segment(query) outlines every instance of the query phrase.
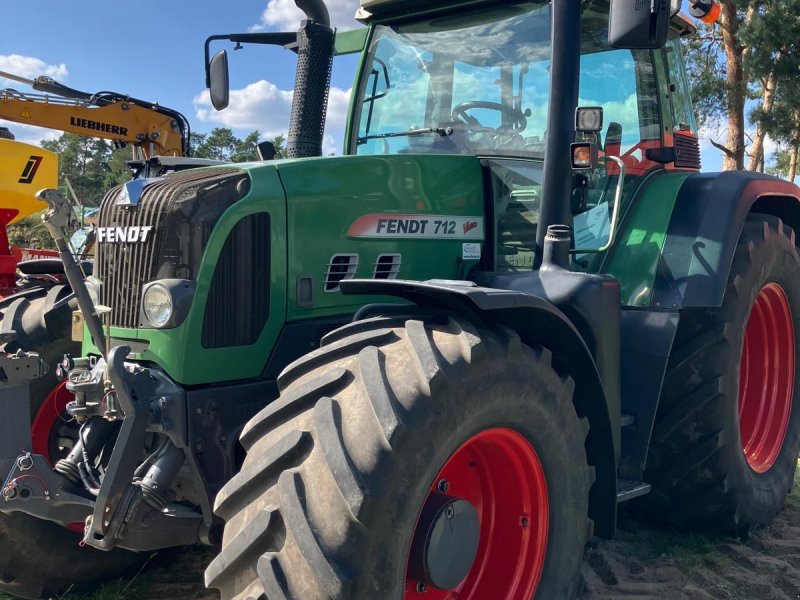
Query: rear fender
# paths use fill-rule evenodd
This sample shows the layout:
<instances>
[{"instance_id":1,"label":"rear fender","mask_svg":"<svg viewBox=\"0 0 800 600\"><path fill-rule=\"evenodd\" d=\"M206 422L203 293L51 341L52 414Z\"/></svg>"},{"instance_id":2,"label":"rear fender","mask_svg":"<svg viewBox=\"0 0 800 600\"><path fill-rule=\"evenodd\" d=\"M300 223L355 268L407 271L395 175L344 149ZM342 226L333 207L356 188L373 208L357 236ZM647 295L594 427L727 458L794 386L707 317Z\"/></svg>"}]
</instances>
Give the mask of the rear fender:
<instances>
[{"instance_id":1,"label":"rear fender","mask_svg":"<svg viewBox=\"0 0 800 600\"><path fill-rule=\"evenodd\" d=\"M677 309L688 307L717 307L721 306L735 249L745 221L750 213L757 212L775 215L797 231L800 226L800 188L784 180L758 173L747 172L698 173L687 178L679 191L667 230L665 242L654 283L653 308Z\"/></svg>"},{"instance_id":2,"label":"rear fender","mask_svg":"<svg viewBox=\"0 0 800 600\"><path fill-rule=\"evenodd\" d=\"M591 353L579 332L566 315L550 302L526 292L511 290L480 287L471 282L433 280L426 282L391 280L347 280L341 282L341 291L346 294L361 294L399 297L417 305L436 308L462 315L478 325L491 326L502 325L514 329L528 345L543 345L553 352L553 365L560 374L569 376L575 381L575 393L573 399L578 415L589 419L590 429L586 444L588 461L595 469L596 481L590 492L590 517L595 521L595 533L603 537L613 537L616 523L616 479L618 448L615 450L615 437L612 433L611 413L598 370ZM402 306L379 305L378 310L403 311ZM360 312L365 317L369 310Z\"/></svg>"}]
</instances>

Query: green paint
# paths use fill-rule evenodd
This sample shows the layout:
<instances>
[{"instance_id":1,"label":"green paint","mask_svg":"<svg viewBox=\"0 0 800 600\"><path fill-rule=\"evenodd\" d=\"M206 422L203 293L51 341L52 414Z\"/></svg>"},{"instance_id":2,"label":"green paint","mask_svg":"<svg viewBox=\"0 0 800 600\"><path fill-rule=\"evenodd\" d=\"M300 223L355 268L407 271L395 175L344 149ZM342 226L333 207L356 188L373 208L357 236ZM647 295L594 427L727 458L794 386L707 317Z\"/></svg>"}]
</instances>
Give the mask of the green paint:
<instances>
[{"instance_id":1,"label":"green paint","mask_svg":"<svg viewBox=\"0 0 800 600\"><path fill-rule=\"evenodd\" d=\"M362 96L361 89L369 77L369 69L366 68L369 60L369 53L365 51L371 45L374 32L374 27L369 27L365 32L364 51L360 55L356 71L355 79L350 98L345 131L343 148L346 155L354 145L354 139L358 134L358 127L355 121L360 113L358 104Z\"/></svg>"},{"instance_id":2,"label":"green paint","mask_svg":"<svg viewBox=\"0 0 800 600\"><path fill-rule=\"evenodd\" d=\"M619 280L621 288L621 301L624 306L649 307L651 303L656 272L665 241L667 229L679 190L691 173L668 171L654 177L646 182L634 199L630 212L622 222L617 241L602 272L615 276Z\"/></svg>"},{"instance_id":3,"label":"green paint","mask_svg":"<svg viewBox=\"0 0 800 600\"><path fill-rule=\"evenodd\" d=\"M365 46L368 32L365 28L358 29L336 33L334 52L336 56L358 53L362 52Z\"/></svg>"},{"instance_id":4,"label":"green paint","mask_svg":"<svg viewBox=\"0 0 800 600\"><path fill-rule=\"evenodd\" d=\"M348 236L348 228L360 217L371 214L446 215L483 218L483 197L479 159L467 156L399 156L314 158L240 165L252 178L251 192L221 215L208 243L198 272L194 302L183 324L165 330L111 328L111 337L148 343L147 349L134 358L156 364L181 385L196 385L259 377L286 322L340 315L344 321L363 304L379 301L398 301L394 298L350 296L324 289L324 279L333 254L358 254L357 278L372 278L379 255L396 253L402 255L398 278L422 280L430 278L464 278L477 260L462 261L463 240L443 237L435 239L381 239ZM243 218L257 212L269 212L272 225L271 248L263 249L271 255L270 316L256 343L247 346L207 349L202 347L201 338L206 299L221 249L234 226ZM297 281L301 275L313 278L313 305L300 307L297 302ZM86 342L83 353L97 351Z\"/></svg>"},{"instance_id":5,"label":"green paint","mask_svg":"<svg viewBox=\"0 0 800 600\"><path fill-rule=\"evenodd\" d=\"M276 169L267 163L253 163L243 166L251 175L251 191L247 196L232 206L220 217L207 245L196 280L197 284L191 309L181 325L170 330L111 328L112 337L147 342L149 346L146 351L134 357L158 365L177 382L187 385L255 377L260 372L284 324L286 311L285 275L286 271L286 207L284 194ZM270 315L266 325L256 343L249 346L208 349L202 348L201 339L205 303L218 257L231 230L242 218L257 212L269 212L272 225L272 248L263 250L271 253ZM84 341L84 353L94 350Z\"/></svg>"},{"instance_id":6,"label":"green paint","mask_svg":"<svg viewBox=\"0 0 800 600\"><path fill-rule=\"evenodd\" d=\"M326 268L333 254L359 254L356 278L373 278L378 255L400 253L401 263L398 279L463 278L475 261L461 261L463 240L443 237L435 239L365 238L348 236L348 230L357 218L372 214L444 215L482 217L484 209L480 160L473 156L445 155L408 155L331 157L326 159L308 159L281 163L278 167L288 200L289 319L308 318L339 307L352 311L374 299L326 292L322 284ZM297 307L296 282L299 276L311 276L314 280L314 306L310 308Z\"/></svg>"}]
</instances>

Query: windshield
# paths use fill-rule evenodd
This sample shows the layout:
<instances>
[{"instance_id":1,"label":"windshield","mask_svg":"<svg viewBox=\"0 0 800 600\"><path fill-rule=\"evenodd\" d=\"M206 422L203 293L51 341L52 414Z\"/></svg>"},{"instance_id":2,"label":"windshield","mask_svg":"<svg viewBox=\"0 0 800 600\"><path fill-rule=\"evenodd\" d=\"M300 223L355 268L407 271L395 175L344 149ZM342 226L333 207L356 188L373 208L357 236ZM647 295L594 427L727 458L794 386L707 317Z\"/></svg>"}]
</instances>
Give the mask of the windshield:
<instances>
[{"instance_id":1,"label":"windshield","mask_svg":"<svg viewBox=\"0 0 800 600\"><path fill-rule=\"evenodd\" d=\"M358 154L433 153L453 153L538 158L544 157L548 102L550 93L551 11L549 2L526 2L393 26L376 26L365 64L367 71L361 79L351 151ZM609 140L604 152L625 158L643 172L653 165L645 162L644 149L659 145L660 134L658 101L649 51L610 49L607 40L607 4L585 2L581 17L580 106L602 106L607 130L599 141Z\"/></svg>"},{"instance_id":2,"label":"windshield","mask_svg":"<svg viewBox=\"0 0 800 600\"><path fill-rule=\"evenodd\" d=\"M367 62L371 69L362 81L359 124L355 151L359 154L422 152L485 154L542 154L545 131L549 82L550 28L550 4L528 2L522 5L514 5L394 27L377 26Z\"/></svg>"}]
</instances>

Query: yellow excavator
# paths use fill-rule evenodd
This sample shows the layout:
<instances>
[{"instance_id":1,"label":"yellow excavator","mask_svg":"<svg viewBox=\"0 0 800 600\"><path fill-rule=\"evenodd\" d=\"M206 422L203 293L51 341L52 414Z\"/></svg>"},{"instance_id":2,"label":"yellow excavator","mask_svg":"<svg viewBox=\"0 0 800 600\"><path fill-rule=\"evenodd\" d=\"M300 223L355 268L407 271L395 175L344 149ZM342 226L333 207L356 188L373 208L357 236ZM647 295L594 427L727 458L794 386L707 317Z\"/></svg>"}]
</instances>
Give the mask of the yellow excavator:
<instances>
[{"instance_id":1,"label":"yellow excavator","mask_svg":"<svg viewBox=\"0 0 800 600\"><path fill-rule=\"evenodd\" d=\"M40 189L58 186L58 158L56 154L39 147L16 141L13 135L6 128L0 128L0 299L17 291L16 278L17 265L20 261L41 258L57 256L57 252L39 251L10 247L6 226L46 208L45 204L35 198L35 193Z\"/></svg>"},{"instance_id":2,"label":"yellow excavator","mask_svg":"<svg viewBox=\"0 0 800 600\"><path fill-rule=\"evenodd\" d=\"M190 128L187 119L178 111L123 94L107 91L88 93L64 85L44 75L31 79L0 71L0 77L25 84L40 93L21 92L14 89L0 89L0 119L59 130L89 137L97 137L110 140L119 145L132 144L139 155L134 158L145 160L157 156L190 156Z\"/></svg>"}]
</instances>

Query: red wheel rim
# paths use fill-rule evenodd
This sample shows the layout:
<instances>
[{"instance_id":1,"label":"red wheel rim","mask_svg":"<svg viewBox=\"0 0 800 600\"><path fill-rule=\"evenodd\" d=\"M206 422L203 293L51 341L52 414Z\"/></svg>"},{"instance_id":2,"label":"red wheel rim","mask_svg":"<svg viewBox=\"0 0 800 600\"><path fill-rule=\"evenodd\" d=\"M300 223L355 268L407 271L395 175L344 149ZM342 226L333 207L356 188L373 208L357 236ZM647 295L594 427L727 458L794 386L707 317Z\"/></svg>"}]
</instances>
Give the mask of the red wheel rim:
<instances>
[{"instance_id":1,"label":"red wheel rim","mask_svg":"<svg viewBox=\"0 0 800 600\"><path fill-rule=\"evenodd\" d=\"M52 390L40 407L32 424L32 449L34 454L43 455L53 467L58 459L52 455L51 442L55 427L63 419L69 419L65 411L67 403L73 399L73 394L66 389L66 380Z\"/></svg>"},{"instance_id":2,"label":"red wheel rim","mask_svg":"<svg viewBox=\"0 0 800 600\"><path fill-rule=\"evenodd\" d=\"M497 428L484 431L472 437L449 458L432 483L426 501L439 489L440 481L448 482L447 495L469 501L477 512L480 524L480 536L476 558L466 578L453 589L444 590L429 588L420 592L416 581L406 576L404 600L437 600L483 600L490 598L509 600L530 600L536 591L542 572L546 554L549 525L549 504L545 474L536 451L526 439L512 429Z\"/></svg>"},{"instance_id":3,"label":"red wheel rim","mask_svg":"<svg viewBox=\"0 0 800 600\"><path fill-rule=\"evenodd\" d=\"M40 407L35 417L31 428L32 438L32 452L45 457L53 468L58 459L53 453L53 436L56 435L55 429L62 420L69 419L65 411L67 403L73 400L73 394L66 389L66 380L52 390ZM81 533L85 530L83 523L73 523L66 526L69 530Z\"/></svg>"},{"instance_id":4,"label":"red wheel rim","mask_svg":"<svg viewBox=\"0 0 800 600\"><path fill-rule=\"evenodd\" d=\"M762 288L754 303L746 326L740 366L739 395L738 402L741 442L747 462L755 472L764 473L773 466L783 445L789 422L793 400L795 369L795 341L792 316L787 296L781 286L775 283L770 283Z\"/></svg>"}]
</instances>

